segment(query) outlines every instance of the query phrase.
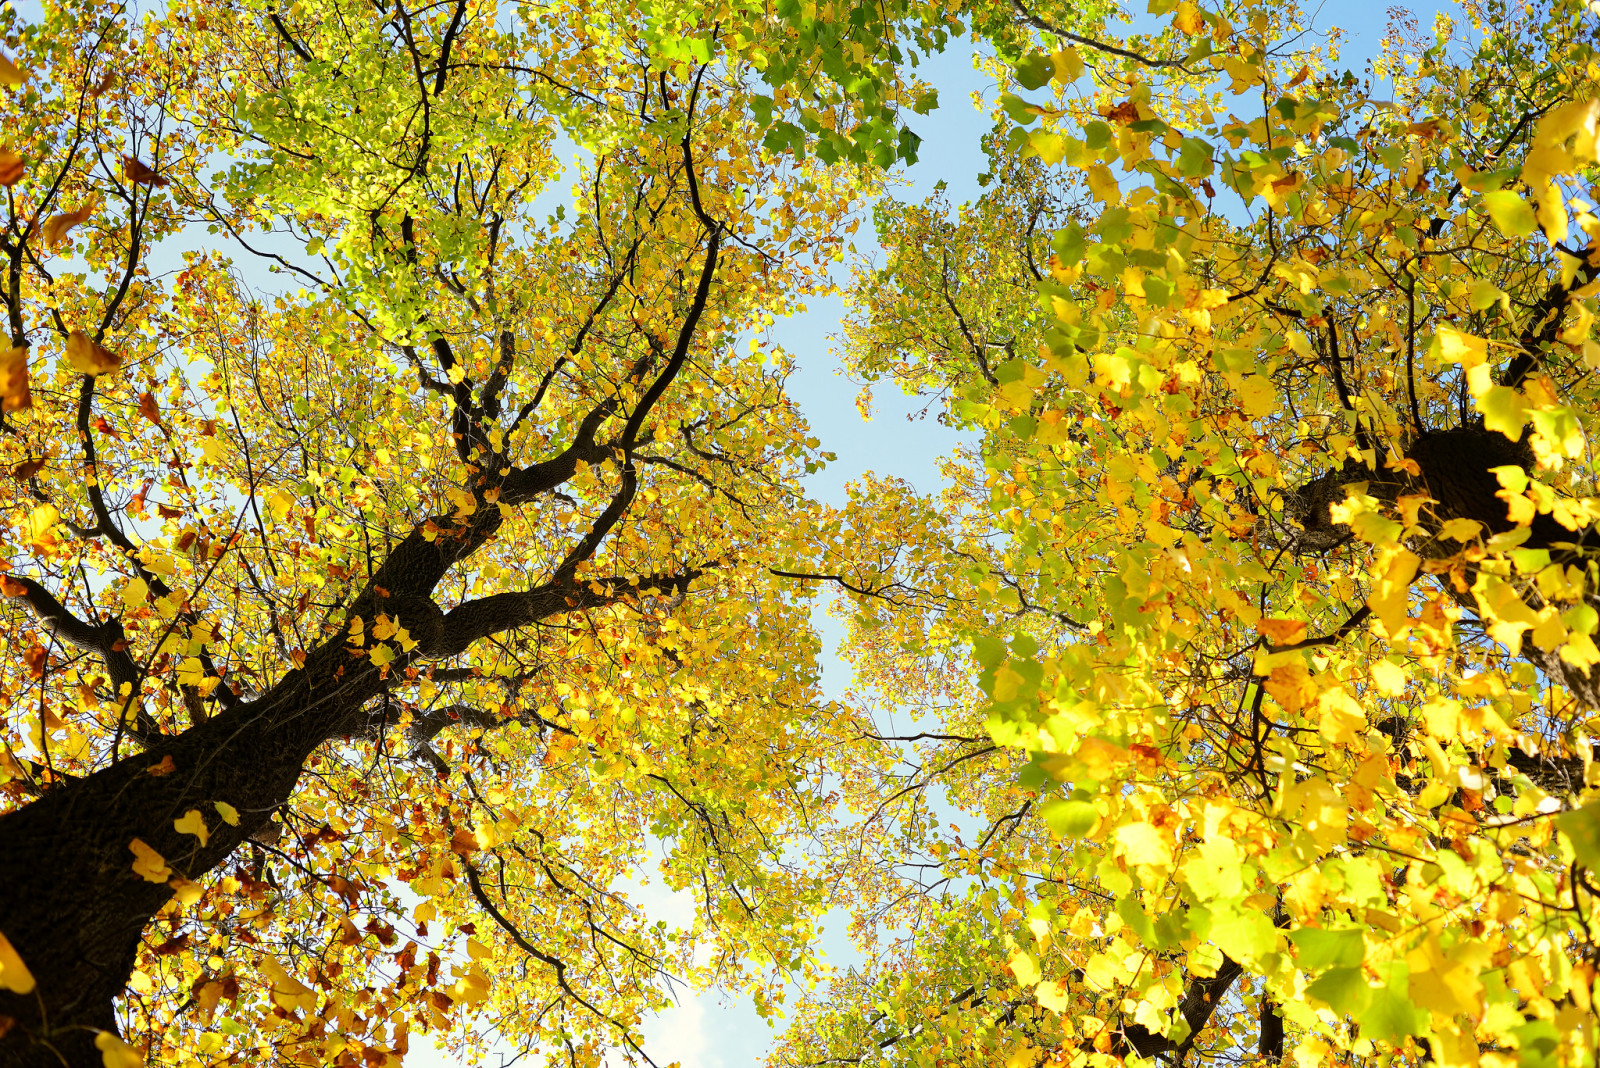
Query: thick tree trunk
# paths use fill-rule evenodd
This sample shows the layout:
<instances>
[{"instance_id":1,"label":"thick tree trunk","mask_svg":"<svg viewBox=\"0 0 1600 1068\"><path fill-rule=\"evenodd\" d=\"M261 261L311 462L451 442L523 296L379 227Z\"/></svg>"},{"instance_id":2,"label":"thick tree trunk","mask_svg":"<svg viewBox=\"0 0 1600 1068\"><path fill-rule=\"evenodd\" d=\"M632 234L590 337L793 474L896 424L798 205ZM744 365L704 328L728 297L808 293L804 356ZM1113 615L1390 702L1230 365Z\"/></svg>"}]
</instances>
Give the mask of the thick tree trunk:
<instances>
[{"instance_id":1,"label":"thick tree trunk","mask_svg":"<svg viewBox=\"0 0 1600 1068\"><path fill-rule=\"evenodd\" d=\"M0 928L33 974L38 987L28 995L0 992L0 1014L11 1021L0 1043L0 1065L100 1066L102 1057L92 1044L96 1031L114 1030L113 1001L124 989L146 924L174 893L168 881L151 881L136 873L130 843L139 839L163 857L173 876L197 880L221 864L290 797L307 756L331 734L357 725L363 704L380 689L381 681L364 660L351 659L341 677L329 670L317 671L324 684L312 688L307 671L294 671L269 694L210 719L177 737L152 739L150 748L91 776L54 787L36 801L0 820ZM208 844L176 830L173 823L191 809L199 810L211 831ZM238 826L227 825L214 805L218 800L238 810Z\"/></svg>"}]
</instances>

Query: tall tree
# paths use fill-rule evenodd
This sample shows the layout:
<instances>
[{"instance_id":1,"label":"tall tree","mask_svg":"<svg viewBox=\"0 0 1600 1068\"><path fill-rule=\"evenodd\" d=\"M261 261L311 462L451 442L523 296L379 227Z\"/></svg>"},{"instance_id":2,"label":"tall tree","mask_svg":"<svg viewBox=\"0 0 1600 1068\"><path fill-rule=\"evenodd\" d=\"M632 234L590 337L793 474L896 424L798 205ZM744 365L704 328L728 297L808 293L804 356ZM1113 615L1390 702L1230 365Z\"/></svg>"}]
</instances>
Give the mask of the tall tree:
<instances>
[{"instance_id":1,"label":"tall tree","mask_svg":"<svg viewBox=\"0 0 1600 1068\"><path fill-rule=\"evenodd\" d=\"M859 734L845 711L820 701L805 607L770 566L805 561L810 510L795 485L822 460L782 387L789 362L759 332L823 284L876 168L915 153L900 112L933 103L898 65L946 39L954 13L895 4L845 22L815 10L653 5L171 4L156 18L65 0L33 22L0 11L5 347L0 359L6 481L4 808L0 828L0 1064L399 1063L414 1032L484 1029L570 1064L593 1064L612 1046L637 1057L641 1014L666 1003L673 974L755 983L810 964L810 923L828 888L791 846L826 816L825 755ZM653 848L671 885L695 894L700 920L681 935L653 924L624 894ZM566 163L577 168L571 211L539 205Z\"/></svg>"},{"instance_id":2,"label":"tall tree","mask_svg":"<svg viewBox=\"0 0 1600 1068\"><path fill-rule=\"evenodd\" d=\"M905 829L938 853L937 879L904 882L945 933L890 939L873 967L813 1007L779 1059L786 1063L1112 1064L1218 1057L1299 1063L1593 1064L1596 1047L1596 683L1595 473L1590 452L1600 222L1593 207L1600 111L1593 8L1463 4L1427 32L1401 20L1366 82L1308 43L1291 8L1155 3L1161 33L1097 48L1036 18L1046 47L1020 61L995 175L1007 185L951 221L940 207L896 211L888 267L861 274L851 349L863 372L951 398L947 415L983 438L944 500L862 494L855 531L917 515L918 551L835 559L867 651L864 681L929 698L915 737L946 748L924 764L948 779L962 754L995 765L997 820L954 838L913 817ZM1051 183L1061 188L1047 264L1032 205Z\"/></svg>"}]
</instances>

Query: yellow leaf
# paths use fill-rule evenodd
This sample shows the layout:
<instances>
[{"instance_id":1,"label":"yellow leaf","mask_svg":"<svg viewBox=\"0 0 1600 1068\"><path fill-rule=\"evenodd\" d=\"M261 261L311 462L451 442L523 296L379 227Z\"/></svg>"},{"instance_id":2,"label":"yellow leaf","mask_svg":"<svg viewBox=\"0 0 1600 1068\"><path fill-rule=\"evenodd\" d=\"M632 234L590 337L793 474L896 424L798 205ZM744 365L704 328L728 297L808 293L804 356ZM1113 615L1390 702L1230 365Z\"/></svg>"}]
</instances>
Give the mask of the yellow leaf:
<instances>
[{"instance_id":1,"label":"yellow leaf","mask_svg":"<svg viewBox=\"0 0 1600 1068\"><path fill-rule=\"evenodd\" d=\"M1483 364L1487 358L1487 343L1484 339L1466 334L1452 327L1444 326L1436 334L1434 344L1434 356L1437 361L1445 363L1454 363L1469 367Z\"/></svg>"},{"instance_id":2,"label":"yellow leaf","mask_svg":"<svg viewBox=\"0 0 1600 1068\"><path fill-rule=\"evenodd\" d=\"M1121 197L1117 182L1109 168L1103 164L1096 164L1086 170L1085 177L1091 193L1095 198L1108 206L1114 206L1120 203Z\"/></svg>"},{"instance_id":3,"label":"yellow leaf","mask_svg":"<svg viewBox=\"0 0 1600 1068\"><path fill-rule=\"evenodd\" d=\"M1482 528L1482 524L1477 521L1460 517L1456 517L1445 522L1440 529L1440 537L1462 542L1466 542L1477 537Z\"/></svg>"},{"instance_id":4,"label":"yellow leaf","mask_svg":"<svg viewBox=\"0 0 1600 1068\"><path fill-rule=\"evenodd\" d=\"M33 547L46 551L51 551L57 546L58 540L52 532L60 519L60 511L52 504L42 504L31 511L27 524L27 539Z\"/></svg>"},{"instance_id":5,"label":"yellow leaf","mask_svg":"<svg viewBox=\"0 0 1600 1068\"><path fill-rule=\"evenodd\" d=\"M1170 866L1173 859L1172 845L1162 831L1147 822L1141 822L1123 826L1117 830L1114 836L1124 857L1131 863Z\"/></svg>"},{"instance_id":6,"label":"yellow leaf","mask_svg":"<svg viewBox=\"0 0 1600 1068\"><path fill-rule=\"evenodd\" d=\"M1035 989L1035 996L1040 1005L1050 1011L1060 1013L1065 1012L1070 1000L1068 989L1064 983L1055 980L1039 983Z\"/></svg>"},{"instance_id":7,"label":"yellow leaf","mask_svg":"<svg viewBox=\"0 0 1600 1068\"><path fill-rule=\"evenodd\" d=\"M94 1045L100 1051L104 1068L144 1068L145 1060L139 1053L113 1033L105 1030L96 1035Z\"/></svg>"},{"instance_id":8,"label":"yellow leaf","mask_svg":"<svg viewBox=\"0 0 1600 1068\"><path fill-rule=\"evenodd\" d=\"M116 370L121 364L121 357L96 342L83 330L73 330L67 337L65 348L68 363L75 370L87 375L96 376Z\"/></svg>"},{"instance_id":9,"label":"yellow leaf","mask_svg":"<svg viewBox=\"0 0 1600 1068\"><path fill-rule=\"evenodd\" d=\"M1318 731L1328 742L1336 744L1354 744L1359 740L1361 731L1365 728L1366 718L1361 706L1341 688L1335 686L1319 695L1317 705L1320 716Z\"/></svg>"},{"instance_id":10,"label":"yellow leaf","mask_svg":"<svg viewBox=\"0 0 1600 1068\"><path fill-rule=\"evenodd\" d=\"M1420 557L1408 550L1395 548L1380 556L1382 571L1375 580L1367 604L1383 625L1391 640L1399 638L1408 627L1408 591L1421 563Z\"/></svg>"},{"instance_id":11,"label":"yellow leaf","mask_svg":"<svg viewBox=\"0 0 1600 1068\"><path fill-rule=\"evenodd\" d=\"M1198 5L1190 0L1185 0L1177 6L1173 21L1173 25L1183 33L1192 36L1202 33L1206 27Z\"/></svg>"},{"instance_id":12,"label":"yellow leaf","mask_svg":"<svg viewBox=\"0 0 1600 1068\"><path fill-rule=\"evenodd\" d=\"M260 963L260 971L272 984L272 1001L286 1011L302 1009L308 1012L316 1011L317 999L315 992L299 980L277 960L270 956L263 956Z\"/></svg>"},{"instance_id":13,"label":"yellow leaf","mask_svg":"<svg viewBox=\"0 0 1600 1068\"><path fill-rule=\"evenodd\" d=\"M0 55L0 86L13 87L22 85L27 80L27 73L10 59Z\"/></svg>"},{"instance_id":14,"label":"yellow leaf","mask_svg":"<svg viewBox=\"0 0 1600 1068\"><path fill-rule=\"evenodd\" d=\"M199 839L202 846L207 845L210 832L199 809L189 809L184 816L174 821L174 829L181 833L194 836Z\"/></svg>"},{"instance_id":15,"label":"yellow leaf","mask_svg":"<svg viewBox=\"0 0 1600 1068\"><path fill-rule=\"evenodd\" d=\"M1519 194L1510 190L1497 190L1482 194L1485 208L1498 229L1506 236L1512 238L1528 237L1536 227L1536 219L1533 211Z\"/></svg>"},{"instance_id":16,"label":"yellow leaf","mask_svg":"<svg viewBox=\"0 0 1600 1068\"><path fill-rule=\"evenodd\" d=\"M1251 418L1261 418L1272 412L1276 406L1278 397L1276 386L1269 378L1259 375L1250 375L1243 379L1236 391L1239 397L1241 409Z\"/></svg>"},{"instance_id":17,"label":"yellow leaf","mask_svg":"<svg viewBox=\"0 0 1600 1068\"><path fill-rule=\"evenodd\" d=\"M178 876L169 881L169 885L174 891L175 896L182 905L191 906L203 896L203 887L198 883Z\"/></svg>"},{"instance_id":18,"label":"yellow leaf","mask_svg":"<svg viewBox=\"0 0 1600 1068\"><path fill-rule=\"evenodd\" d=\"M1399 666L1387 660L1378 660L1372 664L1371 675L1373 684L1380 694L1391 697L1400 696L1404 691L1407 679L1405 671Z\"/></svg>"},{"instance_id":19,"label":"yellow leaf","mask_svg":"<svg viewBox=\"0 0 1600 1068\"><path fill-rule=\"evenodd\" d=\"M0 932L0 988L21 995L31 994L36 984L34 977L4 934Z\"/></svg>"},{"instance_id":20,"label":"yellow leaf","mask_svg":"<svg viewBox=\"0 0 1600 1068\"><path fill-rule=\"evenodd\" d=\"M1056 81L1064 85L1075 81L1084 74L1085 67L1076 49L1068 47L1053 54L1051 58L1054 69L1054 77Z\"/></svg>"},{"instance_id":21,"label":"yellow leaf","mask_svg":"<svg viewBox=\"0 0 1600 1068\"><path fill-rule=\"evenodd\" d=\"M95 204L91 202L83 205L73 211L61 213L52 216L40 227L45 247L53 251L63 242L66 236L73 228L87 220L95 211Z\"/></svg>"},{"instance_id":22,"label":"yellow leaf","mask_svg":"<svg viewBox=\"0 0 1600 1068\"><path fill-rule=\"evenodd\" d=\"M173 875L162 856L140 839L134 838L128 847L136 858L132 865L132 870L146 880L158 883L164 883Z\"/></svg>"},{"instance_id":23,"label":"yellow leaf","mask_svg":"<svg viewBox=\"0 0 1600 1068\"><path fill-rule=\"evenodd\" d=\"M220 801L216 801L212 804L225 823L231 826L239 826L239 816L235 807L225 802Z\"/></svg>"},{"instance_id":24,"label":"yellow leaf","mask_svg":"<svg viewBox=\"0 0 1600 1068\"><path fill-rule=\"evenodd\" d=\"M1025 987L1032 987L1038 984L1041 978L1041 973L1037 959L1033 954L1020 951L1011 958L1007 967L1015 974L1019 983Z\"/></svg>"}]
</instances>

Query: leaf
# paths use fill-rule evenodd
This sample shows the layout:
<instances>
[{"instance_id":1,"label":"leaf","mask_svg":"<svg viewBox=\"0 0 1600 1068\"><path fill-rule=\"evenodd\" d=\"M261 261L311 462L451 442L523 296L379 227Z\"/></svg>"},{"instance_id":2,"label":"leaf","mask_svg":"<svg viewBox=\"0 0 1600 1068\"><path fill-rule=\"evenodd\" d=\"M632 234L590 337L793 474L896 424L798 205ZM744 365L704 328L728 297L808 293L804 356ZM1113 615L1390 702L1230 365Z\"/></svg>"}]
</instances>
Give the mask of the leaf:
<instances>
[{"instance_id":1,"label":"leaf","mask_svg":"<svg viewBox=\"0 0 1600 1068\"><path fill-rule=\"evenodd\" d=\"M0 187L10 187L14 185L24 176L26 169L24 161L20 155L8 149L0 149Z\"/></svg>"},{"instance_id":2,"label":"leaf","mask_svg":"<svg viewBox=\"0 0 1600 1068\"><path fill-rule=\"evenodd\" d=\"M0 85L9 88L13 88L24 84L27 79L27 73L14 62L0 54Z\"/></svg>"},{"instance_id":3,"label":"leaf","mask_svg":"<svg viewBox=\"0 0 1600 1068\"><path fill-rule=\"evenodd\" d=\"M27 409L33 407L30 389L28 359L30 348L24 345L0 351L0 409L7 412ZM26 481L22 477L17 481Z\"/></svg>"},{"instance_id":4,"label":"leaf","mask_svg":"<svg viewBox=\"0 0 1600 1068\"><path fill-rule=\"evenodd\" d=\"M129 845L129 849L136 856L131 868L134 872L147 881L158 883L166 883L173 873L161 855L140 839L134 838Z\"/></svg>"},{"instance_id":5,"label":"leaf","mask_svg":"<svg viewBox=\"0 0 1600 1068\"><path fill-rule=\"evenodd\" d=\"M199 839L201 846L205 846L208 842L210 832L199 809L190 809L181 817L174 821L174 828L180 833L194 836Z\"/></svg>"},{"instance_id":6,"label":"leaf","mask_svg":"<svg viewBox=\"0 0 1600 1068\"><path fill-rule=\"evenodd\" d=\"M1365 946L1362 931L1353 929L1331 930L1316 928L1301 928L1288 936L1297 949L1296 962L1302 970L1313 973L1321 973L1333 968L1357 968L1364 960Z\"/></svg>"},{"instance_id":7,"label":"leaf","mask_svg":"<svg viewBox=\"0 0 1600 1068\"><path fill-rule=\"evenodd\" d=\"M1305 990L1310 997L1327 1005L1342 1015L1357 1016L1365 1009L1370 999L1371 993L1361 967L1339 967L1330 969L1308 986Z\"/></svg>"},{"instance_id":8,"label":"leaf","mask_svg":"<svg viewBox=\"0 0 1600 1068\"><path fill-rule=\"evenodd\" d=\"M216 801L212 804L224 822L231 826L238 826L240 822L238 813L235 807L225 802Z\"/></svg>"},{"instance_id":9,"label":"leaf","mask_svg":"<svg viewBox=\"0 0 1600 1068\"><path fill-rule=\"evenodd\" d=\"M1037 958L1032 954L1024 951L1020 951L1010 958L1008 966L1023 987L1034 987L1040 982L1041 974Z\"/></svg>"},{"instance_id":10,"label":"leaf","mask_svg":"<svg viewBox=\"0 0 1600 1068\"><path fill-rule=\"evenodd\" d=\"M138 1052L116 1035L108 1031L102 1031L95 1036L94 1043L96 1049L100 1051L104 1068L145 1068L145 1060Z\"/></svg>"},{"instance_id":11,"label":"leaf","mask_svg":"<svg viewBox=\"0 0 1600 1068\"><path fill-rule=\"evenodd\" d=\"M169 184L169 180L135 157L126 155L122 157L125 177L134 184L152 187L164 187Z\"/></svg>"},{"instance_id":12,"label":"leaf","mask_svg":"<svg viewBox=\"0 0 1600 1068\"><path fill-rule=\"evenodd\" d=\"M17 464L12 470L12 476L18 483L26 483L47 466L49 461L47 457L38 457L25 460Z\"/></svg>"},{"instance_id":13,"label":"leaf","mask_svg":"<svg viewBox=\"0 0 1600 1068\"><path fill-rule=\"evenodd\" d=\"M1554 819L1555 827L1571 841L1576 860L1588 868L1600 868L1600 801L1561 813Z\"/></svg>"},{"instance_id":14,"label":"leaf","mask_svg":"<svg viewBox=\"0 0 1600 1068\"><path fill-rule=\"evenodd\" d=\"M274 1004L287 1011L301 1010L314 1013L317 1006L317 994L302 982L274 957L268 955L261 958L260 970L271 984L271 997Z\"/></svg>"},{"instance_id":15,"label":"leaf","mask_svg":"<svg viewBox=\"0 0 1600 1068\"><path fill-rule=\"evenodd\" d=\"M72 211L53 215L42 225L41 232L46 249L54 250L61 245L71 230L91 217L95 209L94 203L87 203Z\"/></svg>"},{"instance_id":16,"label":"leaf","mask_svg":"<svg viewBox=\"0 0 1600 1068\"><path fill-rule=\"evenodd\" d=\"M1529 236L1535 229L1537 224L1534 212L1519 193L1508 190L1497 190L1482 194L1486 210L1498 229L1508 238L1521 238Z\"/></svg>"},{"instance_id":17,"label":"leaf","mask_svg":"<svg viewBox=\"0 0 1600 1068\"><path fill-rule=\"evenodd\" d=\"M8 939L0 931L0 988L21 995L32 993L36 984L34 977Z\"/></svg>"},{"instance_id":18,"label":"leaf","mask_svg":"<svg viewBox=\"0 0 1600 1068\"><path fill-rule=\"evenodd\" d=\"M1099 820L1099 813L1093 804L1087 801L1057 799L1043 806L1042 815L1054 833L1063 838L1080 838L1088 835Z\"/></svg>"},{"instance_id":19,"label":"leaf","mask_svg":"<svg viewBox=\"0 0 1600 1068\"><path fill-rule=\"evenodd\" d=\"M1269 645L1280 646L1293 644L1304 639L1308 627L1304 620L1269 618L1264 618L1257 622L1257 629L1266 639Z\"/></svg>"},{"instance_id":20,"label":"leaf","mask_svg":"<svg viewBox=\"0 0 1600 1068\"><path fill-rule=\"evenodd\" d=\"M1188 0L1184 0L1177 6L1173 19L1173 25L1181 32L1191 37L1205 32L1206 26L1198 4Z\"/></svg>"},{"instance_id":21,"label":"leaf","mask_svg":"<svg viewBox=\"0 0 1600 1068\"><path fill-rule=\"evenodd\" d=\"M83 330L73 330L68 335L65 346L68 363L75 370L87 375L96 376L117 370L121 364L121 357L94 341Z\"/></svg>"}]
</instances>

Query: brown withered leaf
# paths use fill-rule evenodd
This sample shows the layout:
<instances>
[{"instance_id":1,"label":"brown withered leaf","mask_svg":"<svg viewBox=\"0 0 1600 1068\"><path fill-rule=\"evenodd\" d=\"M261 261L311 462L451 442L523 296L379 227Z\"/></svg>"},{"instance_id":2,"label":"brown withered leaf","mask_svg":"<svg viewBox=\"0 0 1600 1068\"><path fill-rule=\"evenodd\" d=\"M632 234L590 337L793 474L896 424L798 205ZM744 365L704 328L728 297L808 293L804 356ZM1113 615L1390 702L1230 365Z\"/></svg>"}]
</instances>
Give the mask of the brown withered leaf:
<instances>
[{"instance_id":1,"label":"brown withered leaf","mask_svg":"<svg viewBox=\"0 0 1600 1068\"><path fill-rule=\"evenodd\" d=\"M117 86L120 82L119 77L113 72L107 71L91 90L91 96L98 98Z\"/></svg>"},{"instance_id":2,"label":"brown withered leaf","mask_svg":"<svg viewBox=\"0 0 1600 1068\"><path fill-rule=\"evenodd\" d=\"M23 410L32 407L28 364L29 346L23 345L0 351L0 410L9 411Z\"/></svg>"},{"instance_id":3,"label":"brown withered leaf","mask_svg":"<svg viewBox=\"0 0 1600 1068\"><path fill-rule=\"evenodd\" d=\"M164 187L169 184L169 180L147 165L133 156L123 156L124 174L130 182L139 185L158 187Z\"/></svg>"},{"instance_id":4,"label":"brown withered leaf","mask_svg":"<svg viewBox=\"0 0 1600 1068\"><path fill-rule=\"evenodd\" d=\"M26 170L22 157L9 149L0 149L0 186L9 187L13 185L22 178Z\"/></svg>"},{"instance_id":5,"label":"brown withered leaf","mask_svg":"<svg viewBox=\"0 0 1600 1068\"><path fill-rule=\"evenodd\" d=\"M28 481L48 464L48 457L28 458L16 465L11 472L14 479L20 483Z\"/></svg>"}]
</instances>

